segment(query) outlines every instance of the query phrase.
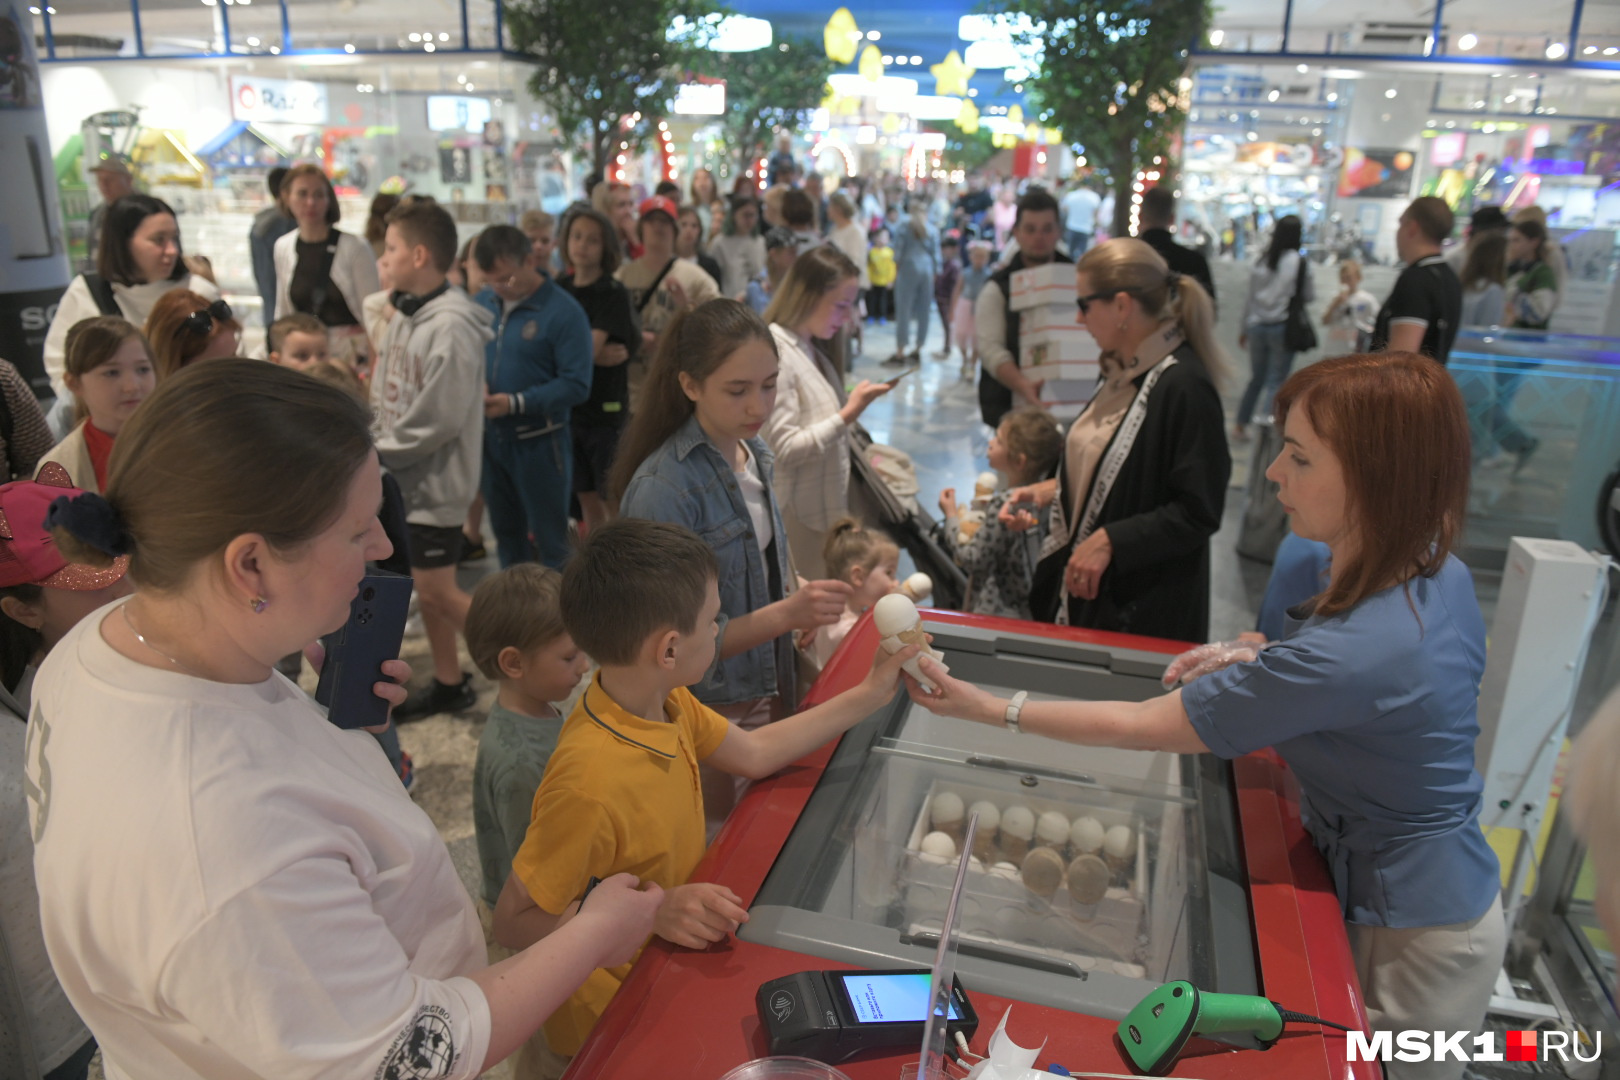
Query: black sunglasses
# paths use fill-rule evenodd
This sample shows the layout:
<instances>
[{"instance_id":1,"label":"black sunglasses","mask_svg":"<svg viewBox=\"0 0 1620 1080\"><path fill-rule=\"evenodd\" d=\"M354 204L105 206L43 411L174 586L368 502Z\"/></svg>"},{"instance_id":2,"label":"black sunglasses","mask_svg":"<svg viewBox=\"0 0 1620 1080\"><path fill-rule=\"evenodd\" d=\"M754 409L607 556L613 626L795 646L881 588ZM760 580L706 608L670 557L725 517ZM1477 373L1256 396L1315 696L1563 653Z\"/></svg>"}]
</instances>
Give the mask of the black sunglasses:
<instances>
[{"instance_id":1,"label":"black sunglasses","mask_svg":"<svg viewBox=\"0 0 1620 1080\"><path fill-rule=\"evenodd\" d=\"M193 312L185 318L183 325L186 329L200 336L206 336L211 334L216 321L223 323L232 318L232 310L225 300L219 299L211 303L208 308Z\"/></svg>"},{"instance_id":2,"label":"black sunglasses","mask_svg":"<svg viewBox=\"0 0 1620 1080\"><path fill-rule=\"evenodd\" d=\"M1085 296L1077 297L1077 306L1082 316L1088 314L1090 304L1099 300L1108 300L1118 295L1118 290L1113 291L1096 293Z\"/></svg>"}]
</instances>

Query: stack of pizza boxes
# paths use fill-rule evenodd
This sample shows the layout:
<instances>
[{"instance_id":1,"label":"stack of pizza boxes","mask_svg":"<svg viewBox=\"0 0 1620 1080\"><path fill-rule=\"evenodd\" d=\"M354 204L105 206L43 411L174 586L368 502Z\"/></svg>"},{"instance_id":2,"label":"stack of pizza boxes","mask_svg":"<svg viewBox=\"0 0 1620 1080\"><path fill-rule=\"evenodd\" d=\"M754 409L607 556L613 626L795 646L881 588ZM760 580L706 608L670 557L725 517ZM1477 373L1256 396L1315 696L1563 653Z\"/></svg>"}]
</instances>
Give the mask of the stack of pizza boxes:
<instances>
[{"instance_id":1,"label":"stack of pizza boxes","mask_svg":"<svg viewBox=\"0 0 1620 1080\"><path fill-rule=\"evenodd\" d=\"M1010 311L1019 312L1019 365L1028 378L1045 380L1040 396L1055 418L1064 422L1077 416L1093 393L1099 373L1097 343L1077 319L1075 267L1070 263L1052 263L1019 271L1011 275Z\"/></svg>"}]
</instances>

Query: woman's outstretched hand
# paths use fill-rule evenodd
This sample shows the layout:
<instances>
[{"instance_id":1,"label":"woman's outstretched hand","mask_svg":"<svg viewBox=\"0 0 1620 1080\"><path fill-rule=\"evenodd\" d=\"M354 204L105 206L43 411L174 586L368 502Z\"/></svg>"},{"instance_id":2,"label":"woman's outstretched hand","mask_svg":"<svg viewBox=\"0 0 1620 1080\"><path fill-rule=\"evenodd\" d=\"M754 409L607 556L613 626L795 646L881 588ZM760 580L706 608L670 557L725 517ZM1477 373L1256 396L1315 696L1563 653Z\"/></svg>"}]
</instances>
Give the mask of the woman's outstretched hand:
<instances>
[{"instance_id":1,"label":"woman's outstretched hand","mask_svg":"<svg viewBox=\"0 0 1620 1080\"><path fill-rule=\"evenodd\" d=\"M954 717L995 726L1003 726L1006 703L971 683L953 678L942 670L930 657L919 657L919 665L927 679L937 687L937 692L929 693L908 673L902 674L911 700L938 715Z\"/></svg>"}]
</instances>

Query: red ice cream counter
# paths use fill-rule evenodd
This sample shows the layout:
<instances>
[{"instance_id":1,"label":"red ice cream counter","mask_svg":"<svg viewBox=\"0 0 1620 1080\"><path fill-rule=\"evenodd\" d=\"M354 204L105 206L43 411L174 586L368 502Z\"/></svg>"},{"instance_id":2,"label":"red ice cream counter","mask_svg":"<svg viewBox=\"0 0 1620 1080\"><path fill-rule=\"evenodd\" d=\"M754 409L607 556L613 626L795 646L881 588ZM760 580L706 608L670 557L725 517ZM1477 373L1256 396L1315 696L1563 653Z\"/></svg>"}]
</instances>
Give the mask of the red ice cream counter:
<instances>
[{"instance_id":1,"label":"red ice cream counter","mask_svg":"<svg viewBox=\"0 0 1620 1080\"><path fill-rule=\"evenodd\" d=\"M1275 755L1256 754L1228 763L1209 756L1085 748L932 715L900 695L844 737L749 791L694 874L737 892L751 915L734 939L700 953L656 941L646 950L567 1075L594 1080L670 1077L716 1080L738 1064L769 1053L753 999L760 983L806 969L927 967L933 960L965 817L976 810L981 822L960 907L958 974L982 1020L971 1049L978 1054L1010 1005L1009 1036L1024 1046L1047 1043L1036 1064L1058 1063L1071 1071L1132 1072L1114 1038L1118 1021L1155 985L1184 978L1209 991L1263 995L1296 1011L1362 1027L1365 1016L1338 903L1325 867L1301 825L1294 779ZM1158 678L1180 643L944 612L924 612L926 625L955 675L1007 696L1022 688L1036 698L1140 700L1160 692ZM1177 1077L1308 1080L1377 1080L1377 1064L1347 1062L1343 1033L1298 1026L1267 1051L1194 1038L1170 1073ZM857 626L809 693L813 704L858 683L869 669L878 637L868 617ZM915 1052L853 1059L838 1066L854 1080L892 1080Z\"/></svg>"}]
</instances>

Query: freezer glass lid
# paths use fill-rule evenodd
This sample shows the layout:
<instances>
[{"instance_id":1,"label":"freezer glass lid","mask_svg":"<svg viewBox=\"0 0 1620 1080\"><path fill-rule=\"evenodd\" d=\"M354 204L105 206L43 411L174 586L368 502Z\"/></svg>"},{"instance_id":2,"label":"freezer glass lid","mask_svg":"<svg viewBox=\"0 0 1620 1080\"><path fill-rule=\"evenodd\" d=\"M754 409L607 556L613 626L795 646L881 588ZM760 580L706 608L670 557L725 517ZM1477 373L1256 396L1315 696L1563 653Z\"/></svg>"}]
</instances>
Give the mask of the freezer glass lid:
<instances>
[{"instance_id":1,"label":"freezer glass lid","mask_svg":"<svg viewBox=\"0 0 1620 1080\"><path fill-rule=\"evenodd\" d=\"M1230 766L1212 757L1087 748L931 715L902 695L846 735L755 900L743 938L866 967L927 964L938 939L967 819L980 814L962 906L960 974L966 988L1103 1016L1120 1017L1152 986L1182 978L1213 992L1258 993L1252 924L1238 846ZM1038 686L1013 658L950 653L953 670L998 693L1011 693L996 681ZM1145 696L1140 678L1114 676L1120 698ZM1039 665L1057 678L1044 689L1059 690L1062 666L1043 656Z\"/></svg>"}]
</instances>

